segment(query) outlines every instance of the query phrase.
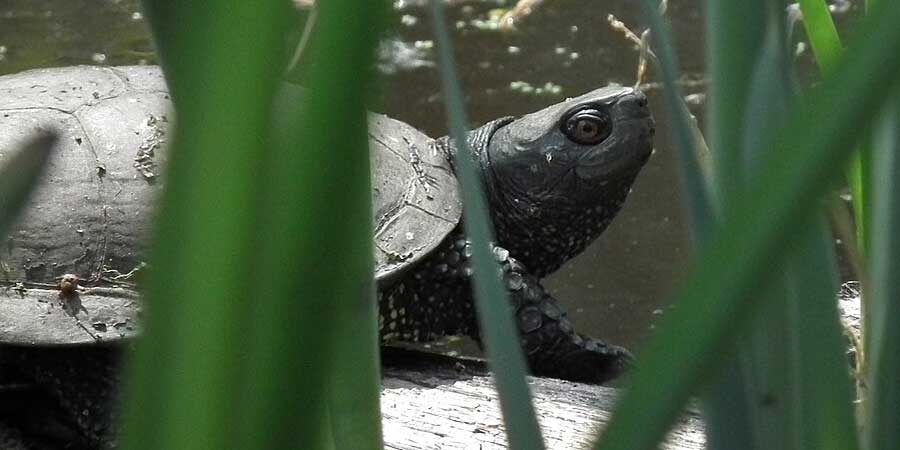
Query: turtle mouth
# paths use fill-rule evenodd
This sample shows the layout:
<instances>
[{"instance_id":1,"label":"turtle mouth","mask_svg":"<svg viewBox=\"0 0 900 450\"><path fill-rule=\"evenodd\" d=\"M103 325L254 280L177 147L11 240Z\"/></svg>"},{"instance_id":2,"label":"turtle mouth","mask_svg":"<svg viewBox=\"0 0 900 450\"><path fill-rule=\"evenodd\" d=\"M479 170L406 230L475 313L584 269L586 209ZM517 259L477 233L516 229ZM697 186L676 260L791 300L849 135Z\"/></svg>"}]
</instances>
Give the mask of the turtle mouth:
<instances>
[{"instance_id":1,"label":"turtle mouth","mask_svg":"<svg viewBox=\"0 0 900 450\"><path fill-rule=\"evenodd\" d=\"M576 173L578 177L584 180L597 180L601 181L617 179L623 177L629 176L640 170L649 159L653 149L649 146L647 151L642 153L635 158L621 159L609 162L597 164L581 164L571 169Z\"/></svg>"}]
</instances>

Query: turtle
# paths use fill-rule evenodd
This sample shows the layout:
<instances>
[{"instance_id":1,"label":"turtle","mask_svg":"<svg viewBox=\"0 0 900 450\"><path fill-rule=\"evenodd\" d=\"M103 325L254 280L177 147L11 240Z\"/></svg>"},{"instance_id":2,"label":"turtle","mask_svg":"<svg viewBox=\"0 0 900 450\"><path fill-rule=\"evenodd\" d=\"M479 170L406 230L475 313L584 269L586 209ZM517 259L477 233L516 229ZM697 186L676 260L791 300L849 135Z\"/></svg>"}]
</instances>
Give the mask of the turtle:
<instances>
[{"instance_id":1,"label":"turtle","mask_svg":"<svg viewBox=\"0 0 900 450\"><path fill-rule=\"evenodd\" d=\"M145 265L143 257L166 162L166 138L174 119L162 69L154 66L78 66L35 70L0 77L0 165L5 152L36 129L54 128L62 135L43 181L0 253L0 370L0 386L22 386L48 392L49 401L68 413L66 424L88 448L115 448L110 417L114 416L119 354L140 332L141 300L137 282ZM633 183L653 149L654 124L644 93L630 87L608 86L525 115L495 119L469 132L466 137L481 175L495 232L492 248L511 301L529 368L533 374L591 383L605 383L628 367L632 358L628 350L576 332L567 314L539 282L599 237L622 207ZM465 234L459 183L454 170L459 144L448 137L432 139L413 126L381 114L369 113L369 142L372 173L374 277L378 287L378 325L382 342L427 341L450 335L465 335L481 342L471 290L471 245ZM285 87L285 96L298 94L295 88Z\"/></svg>"}]
</instances>

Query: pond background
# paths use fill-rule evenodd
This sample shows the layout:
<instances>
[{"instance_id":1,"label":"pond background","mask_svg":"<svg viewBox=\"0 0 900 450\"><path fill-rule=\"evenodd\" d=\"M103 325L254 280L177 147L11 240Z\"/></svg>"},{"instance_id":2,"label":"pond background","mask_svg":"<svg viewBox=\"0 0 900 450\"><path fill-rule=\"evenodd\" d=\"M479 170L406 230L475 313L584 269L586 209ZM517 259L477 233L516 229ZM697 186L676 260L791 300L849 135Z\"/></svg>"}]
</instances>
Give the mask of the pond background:
<instances>
[{"instance_id":1,"label":"pond background","mask_svg":"<svg viewBox=\"0 0 900 450\"><path fill-rule=\"evenodd\" d=\"M514 1L455 1L448 12L452 22L460 74L466 94L467 110L474 126L501 116L523 114L611 83L631 85L635 82L638 53L632 44L608 25L607 16L611 13L637 32L644 30L635 1L557 0L546 2L520 24L518 33L506 34L482 28L494 8L509 7ZM666 311L663 303L687 265L689 249L675 162L658 87L646 88L657 123L656 152L640 175L624 208L609 228L591 247L545 280L550 292L561 301L581 332L635 349L652 331L655 320ZM0 0L0 75L34 68L87 64L118 65L158 63L138 0ZM394 5L391 28L382 52L383 91L374 109L407 122L435 137L447 133L438 75L427 45L433 36L424 2L398 0ZM704 56L702 1L671 1L668 13L684 79L689 82L684 93L694 94L691 108L702 124ZM512 87L524 82L534 87L557 85L560 92L526 93ZM656 81L651 70L649 81Z\"/></svg>"}]
</instances>

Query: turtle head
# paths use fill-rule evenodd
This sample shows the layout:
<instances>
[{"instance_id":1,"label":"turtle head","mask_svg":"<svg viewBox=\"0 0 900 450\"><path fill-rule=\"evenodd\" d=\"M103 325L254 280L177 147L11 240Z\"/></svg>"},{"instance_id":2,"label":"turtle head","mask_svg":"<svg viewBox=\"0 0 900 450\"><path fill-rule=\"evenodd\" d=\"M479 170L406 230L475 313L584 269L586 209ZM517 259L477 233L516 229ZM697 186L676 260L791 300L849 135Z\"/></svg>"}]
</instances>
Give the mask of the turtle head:
<instances>
[{"instance_id":1,"label":"turtle head","mask_svg":"<svg viewBox=\"0 0 900 450\"><path fill-rule=\"evenodd\" d=\"M599 89L522 117L493 123L489 138L484 140L479 156L498 242L539 277L554 271L570 258L579 253L604 230L621 208L637 174L652 152L654 127L644 94L631 88L609 87ZM476 131L475 136L487 135Z\"/></svg>"},{"instance_id":2,"label":"turtle head","mask_svg":"<svg viewBox=\"0 0 900 450\"><path fill-rule=\"evenodd\" d=\"M649 111L645 95L637 90L625 87L606 87L554 105L511 121L494 131L486 150L485 170L494 195L500 194L505 200L546 213L556 205L583 205L595 203L609 186L622 184L622 180L631 181L649 157L653 147L654 124Z\"/></svg>"}]
</instances>

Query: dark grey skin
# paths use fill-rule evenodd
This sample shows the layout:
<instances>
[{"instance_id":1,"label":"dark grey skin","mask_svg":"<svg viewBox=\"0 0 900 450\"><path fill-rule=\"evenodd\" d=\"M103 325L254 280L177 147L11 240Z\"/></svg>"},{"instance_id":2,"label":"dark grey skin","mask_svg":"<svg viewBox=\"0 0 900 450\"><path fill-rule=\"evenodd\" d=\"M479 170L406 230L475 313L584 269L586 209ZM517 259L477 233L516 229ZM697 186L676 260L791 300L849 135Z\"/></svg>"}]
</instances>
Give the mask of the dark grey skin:
<instances>
[{"instance_id":1,"label":"dark grey skin","mask_svg":"<svg viewBox=\"0 0 900 450\"><path fill-rule=\"evenodd\" d=\"M636 175L652 153L653 124L644 94L628 88L604 88L517 119L505 118L493 121L469 133L469 143L479 163L496 233L495 255L502 266L509 296L515 308L524 351L533 374L591 383L604 383L627 367L632 357L625 349L576 333L562 309L540 284L540 278L552 272L581 251L605 230L624 202ZM480 339L470 285L469 246L461 225L452 231L434 253L417 266L413 274L379 292L381 334L387 339L430 340L445 335L466 335ZM446 137L433 144L452 158L456 149Z\"/></svg>"},{"instance_id":2,"label":"dark grey skin","mask_svg":"<svg viewBox=\"0 0 900 450\"><path fill-rule=\"evenodd\" d=\"M3 271L0 275L0 443L5 439L5 424L25 429L35 426L70 430L65 442L85 448L112 448L119 359L123 345L140 334L140 295L127 275L140 270L154 202L162 185L155 178L165 166L169 100L162 73L154 67L78 67L42 70L0 77L0 150L8 148L37 129L50 126L60 130L59 147L50 161L48 174L0 255ZM577 334L556 301L544 291L539 280L578 253L604 230L623 204L634 178L652 151L653 124L643 94L627 88L603 88L523 117L497 119L469 133L468 141L478 158L496 232L495 254L503 269L530 367L535 374L596 383L610 379L626 367L631 356L623 349ZM471 294L468 244L464 238L460 199L452 164L455 148L447 138L431 139L407 124L374 113L369 119L376 226L376 268L382 340L424 341L454 333L480 338ZM59 277L70 273L80 276L82 289L63 301L58 289ZM11 396L28 399L37 391L46 393L46 403L24 402L42 419L32 420L10 401Z\"/></svg>"}]
</instances>

